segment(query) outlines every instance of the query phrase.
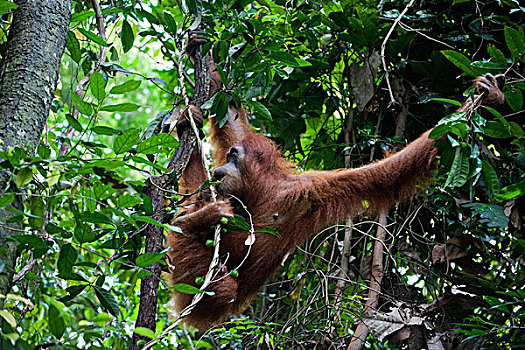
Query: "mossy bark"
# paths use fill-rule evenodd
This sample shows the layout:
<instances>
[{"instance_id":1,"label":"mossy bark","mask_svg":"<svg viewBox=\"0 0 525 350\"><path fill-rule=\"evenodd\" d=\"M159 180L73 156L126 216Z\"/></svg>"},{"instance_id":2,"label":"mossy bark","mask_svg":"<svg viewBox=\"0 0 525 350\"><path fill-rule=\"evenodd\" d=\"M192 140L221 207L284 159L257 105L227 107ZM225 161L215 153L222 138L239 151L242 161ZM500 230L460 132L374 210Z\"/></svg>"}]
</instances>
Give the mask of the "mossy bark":
<instances>
[{"instance_id":1,"label":"mossy bark","mask_svg":"<svg viewBox=\"0 0 525 350\"><path fill-rule=\"evenodd\" d=\"M54 94L57 82L60 64L65 46L71 14L71 0L16 0L19 7L15 10L12 23L10 27L5 50L0 65L0 139L3 143L1 147L16 147L36 149L40 140ZM11 282L14 269L16 247L13 243L0 238L0 294L7 294L11 287ZM0 237L12 235L16 232L17 224L4 224L7 218L13 215L4 208L0 208ZM0 173L0 189L8 188L11 175L7 170ZM21 198L16 198L14 206L19 208L23 205ZM0 309L4 299L0 298Z\"/></svg>"}]
</instances>

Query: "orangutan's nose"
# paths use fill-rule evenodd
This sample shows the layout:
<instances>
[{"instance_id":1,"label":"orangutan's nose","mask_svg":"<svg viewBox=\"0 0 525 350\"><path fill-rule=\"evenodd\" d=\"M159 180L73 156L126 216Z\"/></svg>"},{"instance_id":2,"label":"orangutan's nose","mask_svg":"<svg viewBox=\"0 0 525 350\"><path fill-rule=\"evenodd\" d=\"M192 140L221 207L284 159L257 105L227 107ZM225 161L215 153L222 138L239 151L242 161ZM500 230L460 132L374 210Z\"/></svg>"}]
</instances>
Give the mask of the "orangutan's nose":
<instances>
[{"instance_id":1,"label":"orangutan's nose","mask_svg":"<svg viewBox=\"0 0 525 350\"><path fill-rule=\"evenodd\" d=\"M226 173L223 168L224 167L218 167L218 168L214 170L213 175L213 179L211 180L220 181L225 177Z\"/></svg>"}]
</instances>

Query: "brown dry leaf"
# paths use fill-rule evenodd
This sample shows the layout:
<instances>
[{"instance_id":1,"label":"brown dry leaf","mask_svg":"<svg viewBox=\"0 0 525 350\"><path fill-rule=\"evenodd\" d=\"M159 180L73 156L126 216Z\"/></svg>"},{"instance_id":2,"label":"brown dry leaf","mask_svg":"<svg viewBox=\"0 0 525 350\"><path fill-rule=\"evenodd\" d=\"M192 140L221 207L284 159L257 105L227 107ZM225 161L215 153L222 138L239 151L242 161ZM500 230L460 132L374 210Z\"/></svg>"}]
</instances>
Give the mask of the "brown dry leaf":
<instances>
[{"instance_id":1,"label":"brown dry leaf","mask_svg":"<svg viewBox=\"0 0 525 350\"><path fill-rule=\"evenodd\" d=\"M470 239L457 238L455 237L447 240L446 244L441 244L434 246L432 253L432 261L434 264L445 263L448 261L452 261L460 258L468 256L466 248L470 245Z\"/></svg>"},{"instance_id":2,"label":"brown dry leaf","mask_svg":"<svg viewBox=\"0 0 525 350\"><path fill-rule=\"evenodd\" d=\"M376 51L372 51L372 53L366 52L362 61L352 63L350 67L350 82L352 90L352 94L355 96L355 100L358 107L359 111L363 111L368 103L374 95L375 89L375 79L374 79L380 64L380 54Z\"/></svg>"},{"instance_id":3,"label":"brown dry leaf","mask_svg":"<svg viewBox=\"0 0 525 350\"><path fill-rule=\"evenodd\" d=\"M425 317L414 315L410 308L398 308L400 307L392 309L391 313L386 314L375 312L369 316L363 317L362 321L368 328L378 335L378 340L381 341L406 327L409 329L413 326L423 326L430 330L432 327L425 319ZM403 337L400 333L399 336Z\"/></svg>"}]
</instances>

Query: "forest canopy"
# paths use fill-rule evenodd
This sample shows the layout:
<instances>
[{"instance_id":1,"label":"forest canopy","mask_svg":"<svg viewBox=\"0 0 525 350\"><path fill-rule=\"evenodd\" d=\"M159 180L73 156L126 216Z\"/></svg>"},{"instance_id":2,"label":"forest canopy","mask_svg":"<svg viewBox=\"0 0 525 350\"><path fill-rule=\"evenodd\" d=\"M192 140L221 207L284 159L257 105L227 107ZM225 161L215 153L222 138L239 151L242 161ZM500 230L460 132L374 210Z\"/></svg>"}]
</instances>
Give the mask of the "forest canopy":
<instances>
[{"instance_id":1,"label":"forest canopy","mask_svg":"<svg viewBox=\"0 0 525 350\"><path fill-rule=\"evenodd\" d=\"M525 145L523 99L525 88L525 7L516 0L487 1L459 0L450 1L200 0L159 0L142 2L129 0L51 1L45 6L36 1L0 1L1 28L0 109L0 349L211 349L508 349L525 347L525 228ZM231 100L248 111L251 126L274 141L300 171L359 167L400 149L432 127L441 155L435 179L413 200L395 207L384 217L346 218L308 240L291 254L243 314L212 330L188 328L173 314L169 288L195 295L204 292L188 285L168 286L160 273L167 270L162 234L175 229L171 219L184 212L177 184L181 155L195 136L179 137L173 129L184 108L195 101L201 67L189 60L186 49L190 32L207 39L200 50L217 62L224 86L200 107L223 124ZM505 74L504 105L488 107L475 98L474 78L486 74ZM374 281L380 290L374 308L367 304ZM204 150L210 153L207 119L202 132ZM228 223L243 232L247 224L237 217ZM166 186L152 196L153 183L161 177ZM466 112L456 111L469 98L473 104ZM355 342L357 329L367 341Z\"/></svg>"}]
</instances>

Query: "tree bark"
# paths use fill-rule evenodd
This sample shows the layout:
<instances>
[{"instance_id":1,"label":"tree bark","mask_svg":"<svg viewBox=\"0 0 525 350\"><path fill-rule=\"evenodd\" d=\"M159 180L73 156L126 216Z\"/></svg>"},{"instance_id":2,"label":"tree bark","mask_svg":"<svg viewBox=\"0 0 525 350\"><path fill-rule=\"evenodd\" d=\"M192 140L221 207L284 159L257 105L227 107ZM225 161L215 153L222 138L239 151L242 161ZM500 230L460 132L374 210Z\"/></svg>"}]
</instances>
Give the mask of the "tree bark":
<instances>
[{"instance_id":1,"label":"tree bark","mask_svg":"<svg viewBox=\"0 0 525 350\"><path fill-rule=\"evenodd\" d=\"M144 192L151 198L155 211L153 216L157 221L164 222L164 193L161 189L169 187L170 181L180 178L189 161L197 141L196 136L189 125L180 130L179 136L180 144L167 168L172 171L172 177L167 174L156 177L151 177L147 180ZM155 331L158 293L158 288L161 276L161 270L160 263L156 263L146 269L151 273L141 281L139 310L135 327L144 327ZM200 55L202 44L196 48L193 58L195 86L190 104L200 107L208 97L208 59ZM164 239L163 228L154 225L148 224L145 234L145 252L160 252L163 247L162 243ZM129 350L137 350L141 348L138 340L142 340L147 343L150 339L133 332Z\"/></svg>"},{"instance_id":2,"label":"tree bark","mask_svg":"<svg viewBox=\"0 0 525 350\"><path fill-rule=\"evenodd\" d=\"M2 147L10 146L24 148L33 148L29 152L33 154L39 143L56 87L61 60L65 47L71 13L71 0L17 0L19 7L15 10L7 41L7 47L0 64L0 138L3 142ZM14 269L16 245L0 238L0 294L5 294L9 292ZM5 189L11 177L9 171L0 171L0 188ZM6 224L0 227L0 237L12 235L16 226ZM3 208L0 211L0 222L5 222L12 214ZM17 198L13 205L22 208L22 198ZM0 297L0 309L3 305L3 299Z\"/></svg>"}]
</instances>

